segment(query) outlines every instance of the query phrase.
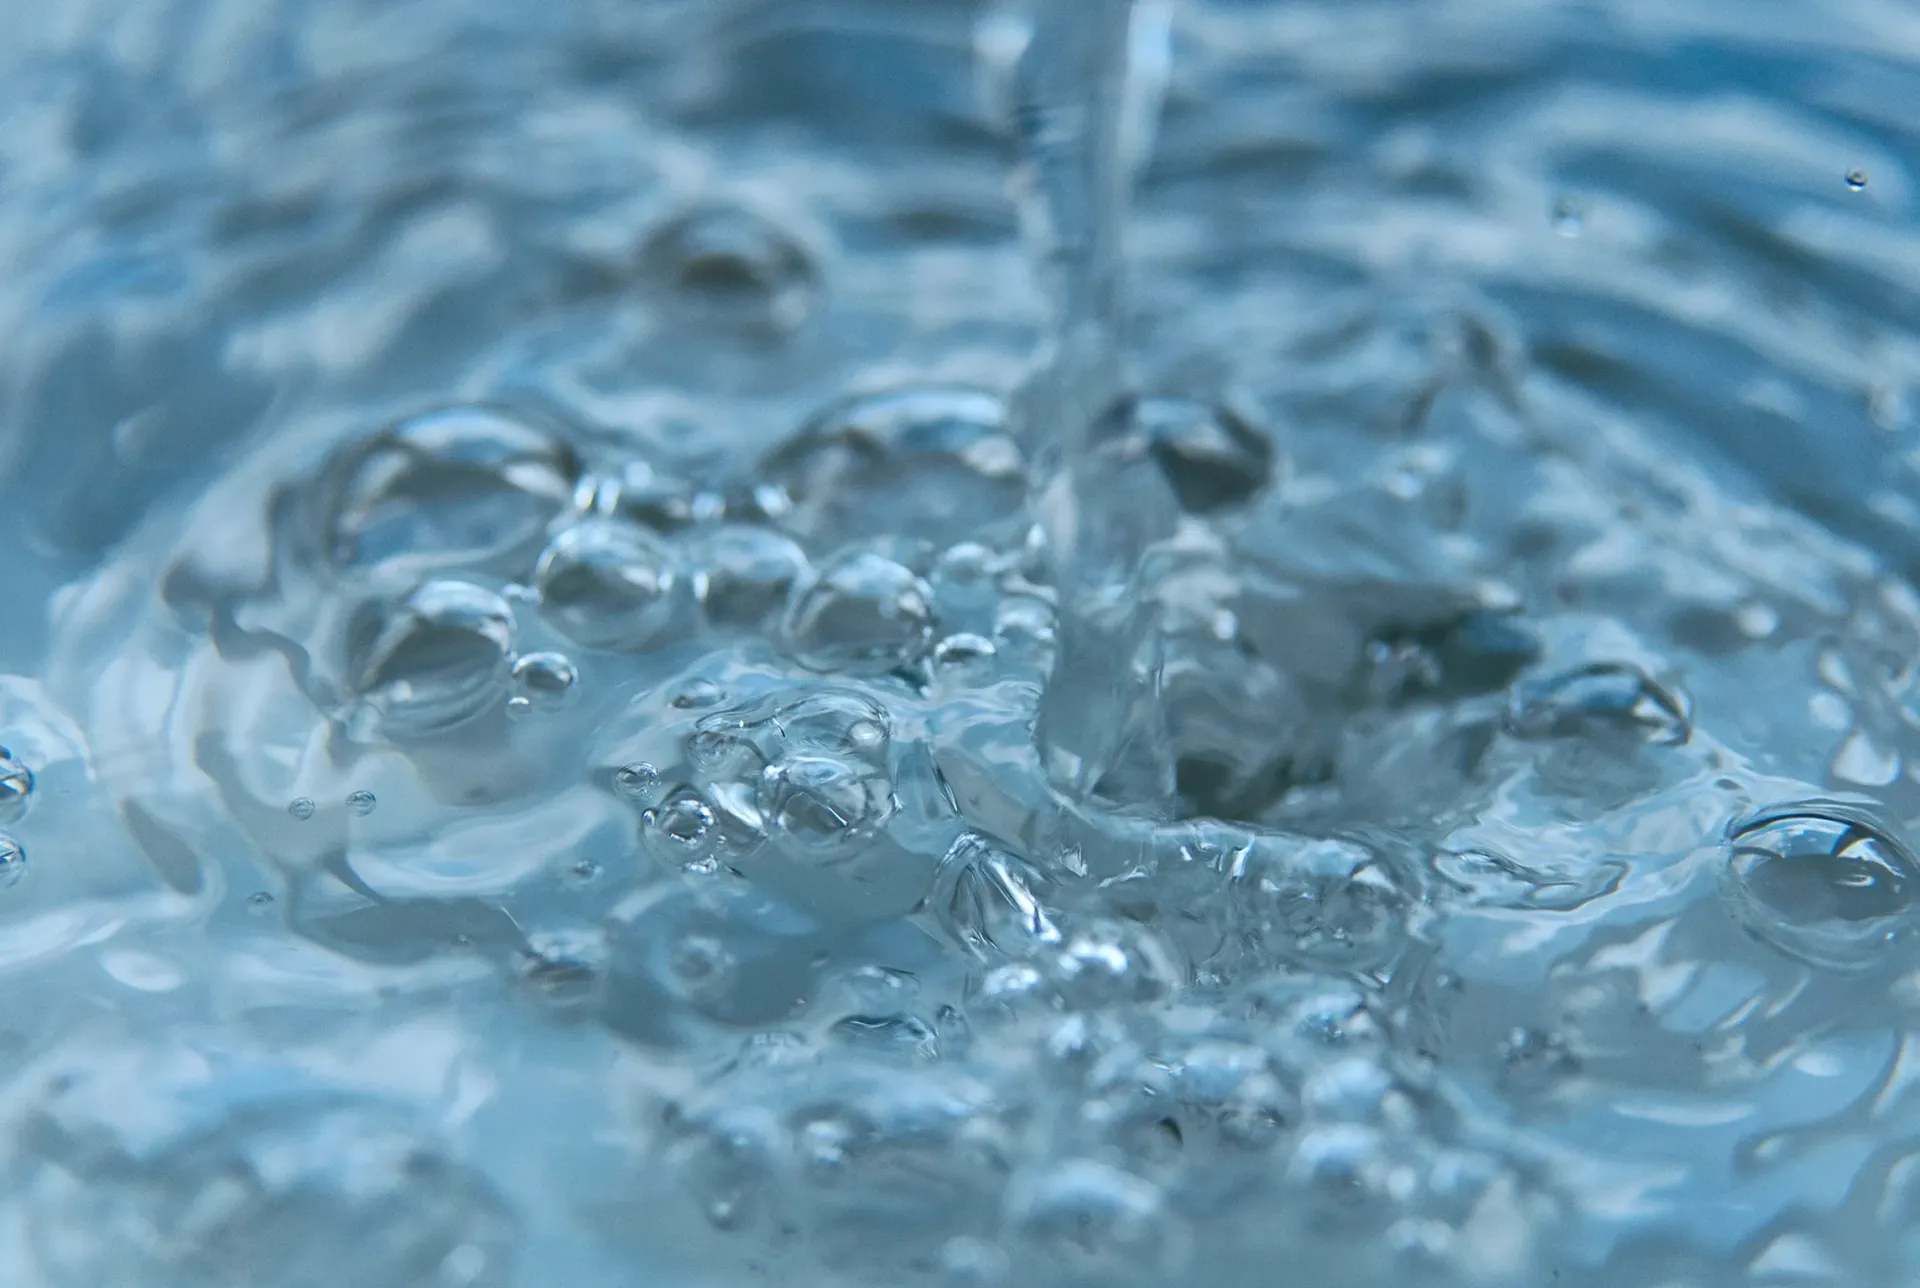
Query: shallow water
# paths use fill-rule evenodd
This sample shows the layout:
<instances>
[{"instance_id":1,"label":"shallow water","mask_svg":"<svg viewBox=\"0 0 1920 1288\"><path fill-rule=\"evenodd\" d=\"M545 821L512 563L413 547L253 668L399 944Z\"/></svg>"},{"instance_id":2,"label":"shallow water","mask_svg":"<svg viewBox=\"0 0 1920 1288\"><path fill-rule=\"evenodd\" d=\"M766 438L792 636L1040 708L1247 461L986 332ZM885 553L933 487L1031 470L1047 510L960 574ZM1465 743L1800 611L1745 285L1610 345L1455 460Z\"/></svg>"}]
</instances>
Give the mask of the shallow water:
<instances>
[{"instance_id":1,"label":"shallow water","mask_svg":"<svg viewBox=\"0 0 1920 1288\"><path fill-rule=\"evenodd\" d=\"M0 158L0 519L10 556L0 567L0 971L0 1279L23 1285L1037 1284L1314 1283L1841 1286L1920 1282L1915 1179L1920 671L1920 244L1913 213L1920 22L1897 0L1807 5L1181 3L1152 147L1136 119L1119 402L1093 406L1070 585L1044 491L1057 466L1036 364L1061 312L1021 230L1016 22L966 3L557 2L541 6L60 3L11 9ZM1032 731L1048 683L1092 751L1050 777ZM1111 625L1124 684L1051 673L1057 650Z\"/></svg>"}]
</instances>

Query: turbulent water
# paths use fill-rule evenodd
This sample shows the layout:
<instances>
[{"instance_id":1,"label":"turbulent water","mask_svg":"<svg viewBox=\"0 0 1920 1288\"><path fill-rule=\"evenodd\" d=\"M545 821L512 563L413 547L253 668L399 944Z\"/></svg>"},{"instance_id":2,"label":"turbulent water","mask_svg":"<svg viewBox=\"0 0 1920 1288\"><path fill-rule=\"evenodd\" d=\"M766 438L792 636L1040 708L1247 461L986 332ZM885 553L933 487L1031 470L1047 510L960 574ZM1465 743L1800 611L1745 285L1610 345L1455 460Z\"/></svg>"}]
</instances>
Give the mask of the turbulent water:
<instances>
[{"instance_id":1,"label":"turbulent water","mask_svg":"<svg viewBox=\"0 0 1920 1288\"><path fill-rule=\"evenodd\" d=\"M1201 0L978 5L955 0L557 0L539 5L57 0L8 6L0 88L0 535L0 1282L25 1288L533 1288L537 1285L1483 1285L1518 1288L1847 1288L1920 1283L1920 604L1920 20L1903 0L1688 5L1635 0Z\"/></svg>"}]
</instances>

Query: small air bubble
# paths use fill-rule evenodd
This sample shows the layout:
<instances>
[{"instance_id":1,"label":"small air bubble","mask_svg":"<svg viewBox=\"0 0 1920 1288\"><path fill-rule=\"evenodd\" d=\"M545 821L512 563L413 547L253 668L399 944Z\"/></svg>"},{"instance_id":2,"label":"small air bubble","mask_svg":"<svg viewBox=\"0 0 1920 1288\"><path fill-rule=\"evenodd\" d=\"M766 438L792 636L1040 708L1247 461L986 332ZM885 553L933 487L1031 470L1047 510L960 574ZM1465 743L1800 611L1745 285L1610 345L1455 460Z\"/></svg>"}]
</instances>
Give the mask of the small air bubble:
<instances>
[{"instance_id":1,"label":"small air bubble","mask_svg":"<svg viewBox=\"0 0 1920 1288\"><path fill-rule=\"evenodd\" d=\"M377 799L373 791L359 790L351 793L347 798L347 805L352 814L358 817L367 817L373 813L377 804Z\"/></svg>"},{"instance_id":2,"label":"small air bubble","mask_svg":"<svg viewBox=\"0 0 1920 1288\"><path fill-rule=\"evenodd\" d=\"M35 782L31 769L17 758L6 747L0 747L0 823L16 823L28 813Z\"/></svg>"},{"instance_id":3,"label":"small air bubble","mask_svg":"<svg viewBox=\"0 0 1920 1288\"><path fill-rule=\"evenodd\" d=\"M304 822L313 818L318 807L311 798L301 797L290 802L287 808L287 812L294 820Z\"/></svg>"},{"instance_id":4,"label":"small air bubble","mask_svg":"<svg viewBox=\"0 0 1920 1288\"><path fill-rule=\"evenodd\" d=\"M1850 190L1857 191L1863 190L1868 185L1869 177L1866 171L1860 168L1853 168L1846 173L1845 181Z\"/></svg>"},{"instance_id":5,"label":"small air bubble","mask_svg":"<svg viewBox=\"0 0 1920 1288\"><path fill-rule=\"evenodd\" d=\"M657 770L649 764L637 763L624 766L617 770L614 776L614 787L619 794L630 799L642 798L658 783L659 777Z\"/></svg>"},{"instance_id":6,"label":"small air bubble","mask_svg":"<svg viewBox=\"0 0 1920 1288\"><path fill-rule=\"evenodd\" d=\"M1571 239L1578 238L1584 230L1584 212L1578 203L1568 198L1563 198L1556 202L1552 212L1552 228L1560 237Z\"/></svg>"}]
</instances>

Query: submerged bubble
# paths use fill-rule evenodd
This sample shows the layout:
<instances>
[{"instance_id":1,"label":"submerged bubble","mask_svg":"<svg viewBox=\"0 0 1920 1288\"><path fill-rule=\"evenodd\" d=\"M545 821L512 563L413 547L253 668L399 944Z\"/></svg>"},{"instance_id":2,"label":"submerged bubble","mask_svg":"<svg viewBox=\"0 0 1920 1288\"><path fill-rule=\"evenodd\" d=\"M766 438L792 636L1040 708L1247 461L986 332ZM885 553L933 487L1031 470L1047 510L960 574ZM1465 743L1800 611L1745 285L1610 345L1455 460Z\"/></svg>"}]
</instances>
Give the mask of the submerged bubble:
<instances>
[{"instance_id":1,"label":"submerged bubble","mask_svg":"<svg viewBox=\"0 0 1920 1288\"><path fill-rule=\"evenodd\" d=\"M1588 664L1519 686L1509 704L1505 726L1513 736L1525 739L1555 739L1624 733L1658 745L1681 745L1689 740L1692 731L1690 706L1684 695L1660 685L1638 666L1622 662L1601 662Z\"/></svg>"},{"instance_id":2,"label":"submerged bubble","mask_svg":"<svg viewBox=\"0 0 1920 1288\"><path fill-rule=\"evenodd\" d=\"M964 386L924 385L850 396L829 405L765 461L760 473L777 492L776 508L783 524L824 548L902 532L943 546L1015 514L1026 500L1026 458L1011 430L1006 403L996 394Z\"/></svg>"},{"instance_id":3,"label":"submerged bubble","mask_svg":"<svg viewBox=\"0 0 1920 1288\"><path fill-rule=\"evenodd\" d=\"M671 553L661 541L642 528L618 521L591 519L561 533L541 555L535 577L543 615L573 641L589 648L639 650L654 642L670 627L676 614L678 576Z\"/></svg>"},{"instance_id":4,"label":"submerged bubble","mask_svg":"<svg viewBox=\"0 0 1920 1288\"><path fill-rule=\"evenodd\" d=\"M7 748L0 746L0 824L10 824L20 821L28 813L36 780L31 769Z\"/></svg>"},{"instance_id":5,"label":"submerged bubble","mask_svg":"<svg viewBox=\"0 0 1920 1288\"><path fill-rule=\"evenodd\" d=\"M27 861L25 849L20 842L8 835L0 832L0 889L6 889L18 884L25 874Z\"/></svg>"},{"instance_id":6,"label":"submerged bubble","mask_svg":"<svg viewBox=\"0 0 1920 1288\"><path fill-rule=\"evenodd\" d=\"M566 655L555 652L537 652L523 655L514 661L512 673L515 700L523 700L529 713L548 712L560 709L566 705L574 693L578 680L578 670Z\"/></svg>"},{"instance_id":7,"label":"submerged bubble","mask_svg":"<svg viewBox=\"0 0 1920 1288\"><path fill-rule=\"evenodd\" d=\"M980 833L969 831L956 840L943 857L928 904L945 934L974 955L985 958L1000 954L1025 955L1043 946L1060 942L1061 935L1041 897L1051 889L1053 882L1032 865Z\"/></svg>"},{"instance_id":8,"label":"submerged bubble","mask_svg":"<svg viewBox=\"0 0 1920 1288\"><path fill-rule=\"evenodd\" d=\"M491 708L503 699L510 679L510 660L515 623L507 601L493 592L462 581L433 581L422 585L389 612L363 648L355 671L357 691L380 713L383 728L392 736L405 737L439 732Z\"/></svg>"},{"instance_id":9,"label":"submerged bubble","mask_svg":"<svg viewBox=\"0 0 1920 1288\"><path fill-rule=\"evenodd\" d=\"M1727 890L1736 918L1754 935L1776 948L1809 964L1836 970L1866 969L1887 960L1886 951L1911 929L1916 900L1920 895L1920 870L1911 851L1867 811L1840 802L1810 801L1772 807L1735 822L1728 831Z\"/></svg>"},{"instance_id":10,"label":"submerged bubble","mask_svg":"<svg viewBox=\"0 0 1920 1288\"><path fill-rule=\"evenodd\" d=\"M1580 204L1571 198L1561 198L1554 204L1551 220L1554 231L1562 237L1570 239L1578 238L1584 230L1584 212Z\"/></svg>"},{"instance_id":11,"label":"submerged bubble","mask_svg":"<svg viewBox=\"0 0 1920 1288\"><path fill-rule=\"evenodd\" d=\"M1386 965L1405 945L1411 902L1393 871L1382 858L1358 843L1331 840L1310 843L1287 855L1261 863L1238 877L1235 887L1248 933L1278 959L1321 970L1371 971Z\"/></svg>"},{"instance_id":12,"label":"submerged bubble","mask_svg":"<svg viewBox=\"0 0 1920 1288\"><path fill-rule=\"evenodd\" d=\"M325 510L323 538L325 556L337 568L358 568L400 558L441 565L481 565L535 549L545 527L570 499L581 470L578 459L564 442L502 410L484 407L457 407L424 414L344 450L326 468L317 488Z\"/></svg>"},{"instance_id":13,"label":"submerged bubble","mask_svg":"<svg viewBox=\"0 0 1920 1288\"><path fill-rule=\"evenodd\" d=\"M785 330L796 326L806 318L819 284L813 257L800 239L765 214L744 206L711 202L699 204L667 220L650 234L641 250L642 270L667 292L674 303L709 322L757 330Z\"/></svg>"},{"instance_id":14,"label":"submerged bubble","mask_svg":"<svg viewBox=\"0 0 1920 1288\"><path fill-rule=\"evenodd\" d=\"M1135 922L1105 917L1075 929L1051 953L1047 961L1048 974L1068 1008L1090 1009L1121 1005L1143 1006L1163 1001L1175 992L1183 980L1173 954L1152 929Z\"/></svg>"},{"instance_id":15,"label":"submerged bubble","mask_svg":"<svg viewBox=\"0 0 1920 1288\"><path fill-rule=\"evenodd\" d=\"M750 629L760 626L784 607L792 587L804 578L809 566L805 555L794 541L766 528L750 525L727 525L699 531L687 538L684 549L695 595L711 625L725 629Z\"/></svg>"},{"instance_id":16,"label":"submerged bubble","mask_svg":"<svg viewBox=\"0 0 1920 1288\"><path fill-rule=\"evenodd\" d=\"M758 802L760 813L785 837L805 851L829 855L858 847L886 824L896 808L891 782L882 767L856 759L819 755L797 755L768 766L761 777Z\"/></svg>"},{"instance_id":17,"label":"submerged bubble","mask_svg":"<svg viewBox=\"0 0 1920 1288\"><path fill-rule=\"evenodd\" d=\"M1098 1268L1128 1274L1143 1269L1164 1271L1173 1252L1170 1216L1161 1190L1150 1181L1094 1160L1074 1160L1058 1163L1015 1186L1008 1199L1015 1229L1043 1254L1066 1263L1081 1274Z\"/></svg>"},{"instance_id":18,"label":"submerged bubble","mask_svg":"<svg viewBox=\"0 0 1920 1288\"><path fill-rule=\"evenodd\" d=\"M815 580L796 593L782 624L787 649L804 667L817 672L881 673L913 664L926 654L933 640L932 593L927 583L909 569L879 554L856 550L823 566Z\"/></svg>"},{"instance_id":19,"label":"submerged bubble","mask_svg":"<svg viewBox=\"0 0 1920 1288\"><path fill-rule=\"evenodd\" d=\"M306 821L311 819L315 816L317 808L315 801L306 797L299 797L290 802L287 808L288 814L297 821Z\"/></svg>"},{"instance_id":20,"label":"submerged bubble","mask_svg":"<svg viewBox=\"0 0 1920 1288\"><path fill-rule=\"evenodd\" d=\"M618 794L630 800L638 800L647 796L659 782L659 773L651 764L635 763L619 767L613 775L613 787Z\"/></svg>"}]
</instances>

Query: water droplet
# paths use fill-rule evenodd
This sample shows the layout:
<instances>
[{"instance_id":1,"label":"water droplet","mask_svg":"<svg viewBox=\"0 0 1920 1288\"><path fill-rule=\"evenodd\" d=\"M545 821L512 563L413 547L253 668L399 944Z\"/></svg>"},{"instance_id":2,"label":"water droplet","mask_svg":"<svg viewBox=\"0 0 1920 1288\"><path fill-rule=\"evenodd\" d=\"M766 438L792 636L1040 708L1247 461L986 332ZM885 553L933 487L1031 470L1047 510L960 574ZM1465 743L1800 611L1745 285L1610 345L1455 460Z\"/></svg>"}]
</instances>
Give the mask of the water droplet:
<instances>
[{"instance_id":1,"label":"water droplet","mask_svg":"<svg viewBox=\"0 0 1920 1288\"><path fill-rule=\"evenodd\" d=\"M27 858L24 846L12 837L0 832L0 889L10 888L18 884L26 873Z\"/></svg>"},{"instance_id":2,"label":"water droplet","mask_svg":"<svg viewBox=\"0 0 1920 1288\"><path fill-rule=\"evenodd\" d=\"M287 811L290 816L297 821L306 821L311 819L315 816L317 808L316 804L311 798L299 797L288 804Z\"/></svg>"},{"instance_id":3,"label":"water droplet","mask_svg":"<svg viewBox=\"0 0 1920 1288\"><path fill-rule=\"evenodd\" d=\"M1620 662L1591 663L1520 686L1512 696L1505 726L1513 736L1525 739L1552 739L1626 734L1659 745L1681 745L1691 737L1691 710L1684 695L1663 687L1637 666Z\"/></svg>"},{"instance_id":4,"label":"water droplet","mask_svg":"<svg viewBox=\"0 0 1920 1288\"><path fill-rule=\"evenodd\" d=\"M620 795L630 800L644 800L659 783L659 772L650 764L636 763L623 766L616 770L613 777L614 790Z\"/></svg>"},{"instance_id":5,"label":"water droplet","mask_svg":"<svg viewBox=\"0 0 1920 1288\"><path fill-rule=\"evenodd\" d=\"M548 523L572 497L581 468L576 456L562 441L496 408L458 407L425 414L345 449L325 470L316 491L326 512L323 540L326 557L337 568L358 568L399 558L436 566L489 564L533 551Z\"/></svg>"},{"instance_id":6,"label":"water droplet","mask_svg":"<svg viewBox=\"0 0 1920 1288\"><path fill-rule=\"evenodd\" d=\"M1756 936L1781 951L1816 966L1839 970L1865 969L1886 960L1886 949L1910 930L1916 897L1920 895L1920 871L1910 850L1867 811L1840 802L1810 801L1772 807L1735 822L1728 832L1727 890L1737 919Z\"/></svg>"},{"instance_id":7,"label":"water droplet","mask_svg":"<svg viewBox=\"0 0 1920 1288\"><path fill-rule=\"evenodd\" d=\"M347 796L347 804L351 813L358 817L366 817L371 815L377 806L377 798L373 792L365 790L356 790Z\"/></svg>"},{"instance_id":8,"label":"water droplet","mask_svg":"<svg viewBox=\"0 0 1920 1288\"><path fill-rule=\"evenodd\" d=\"M1060 942L1061 934L1041 899L1054 883L1036 868L980 833L969 831L956 840L943 858L928 904L946 935L977 957L987 958L1002 954L1026 955L1042 946Z\"/></svg>"},{"instance_id":9,"label":"water droplet","mask_svg":"<svg viewBox=\"0 0 1920 1288\"><path fill-rule=\"evenodd\" d=\"M768 529L749 525L728 525L696 532L686 540L684 550L695 593L712 625L727 629L748 629L758 627L783 608L794 585L804 578L810 566L805 555L794 541Z\"/></svg>"},{"instance_id":10,"label":"water droplet","mask_svg":"<svg viewBox=\"0 0 1920 1288\"><path fill-rule=\"evenodd\" d=\"M1867 187L1869 180L1868 172L1861 168L1853 168L1848 170L1845 176L1845 182L1850 190L1859 191Z\"/></svg>"},{"instance_id":11,"label":"water droplet","mask_svg":"<svg viewBox=\"0 0 1920 1288\"><path fill-rule=\"evenodd\" d=\"M669 219L650 234L640 253L643 270L669 295L674 304L711 323L753 331L790 329L804 321L819 286L812 255L797 237L764 214L743 206L713 202L700 204Z\"/></svg>"},{"instance_id":12,"label":"water droplet","mask_svg":"<svg viewBox=\"0 0 1920 1288\"><path fill-rule=\"evenodd\" d=\"M1560 198L1555 204L1552 213L1552 228L1560 237L1571 239L1578 238L1584 230L1584 211L1580 204L1571 198Z\"/></svg>"},{"instance_id":13,"label":"water droplet","mask_svg":"<svg viewBox=\"0 0 1920 1288\"><path fill-rule=\"evenodd\" d=\"M555 538L540 558L535 578L544 616L573 641L591 648L640 650L664 634L676 615L678 578L671 553L661 541L642 528L618 521L593 519L572 527Z\"/></svg>"},{"instance_id":14,"label":"water droplet","mask_svg":"<svg viewBox=\"0 0 1920 1288\"><path fill-rule=\"evenodd\" d=\"M31 769L7 748L0 746L0 824L11 824L20 821L28 813L36 780Z\"/></svg>"},{"instance_id":15,"label":"water droplet","mask_svg":"<svg viewBox=\"0 0 1920 1288\"><path fill-rule=\"evenodd\" d=\"M764 462L760 475L774 482L784 500L782 524L824 549L900 532L944 546L1016 514L1026 501L1026 459L1010 429L1006 404L995 394L962 386L928 385L851 396L829 405Z\"/></svg>"},{"instance_id":16,"label":"water droplet","mask_svg":"<svg viewBox=\"0 0 1920 1288\"><path fill-rule=\"evenodd\" d=\"M356 688L380 714L383 727L391 736L404 737L439 732L483 712L503 699L510 679L510 659L515 622L510 608L500 595L465 582L432 581L418 588L388 614L359 653Z\"/></svg>"},{"instance_id":17,"label":"water droplet","mask_svg":"<svg viewBox=\"0 0 1920 1288\"><path fill-rule=\"evenodd\" d=\"M1274 480L1280 470L1280 457L1269 435L1245 416L1224 405L1182 398L1145 398L1123 404L1120 414L1131 417L1133 433L1143 435L1149 452L1183 507L1188 513L1209 514L1248 503Z\"/></svg>"},{"instance_id":18,"label":"water droplet","mask_svg":"<svg viewBox=\"0 0 1920 1288\"><path fill-rule=\"evenodd\" d=\"M828 563L814 581L796 594L782 625L788 651L807 669L819 672L882 673L909 665L925 655L933 640L932 593L926 582L902 565L875 553L853 552Z\"/></svg>"},{"instance_id":19,"label":"water droplet","mask_svg":"<svg viewBox=\"0 0 1920 1288\"><path fill-rule=\"evenodd\" d=\"M575 692L579 677L577 669L568 656L555 652L536 652L521 656L514 662L511 673L515 694L512 701L524 703L525 713L530 714L556 711L565 707Z\"/></svg>"},{"instance_id":20,"label":"water droplet","mask_svg":"<svg viewBox=\"0 0 1920 1288\"><path fill-rule=\"evenodd\" d=\"M759 789L758 809L784 836L805 851L825 856L844 853L871 839L893 814L895 806L891 783L882 768L862 761L822 755L800 755L787 758L765 769Z\"/></svg>"}]
</instances>

